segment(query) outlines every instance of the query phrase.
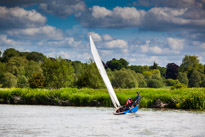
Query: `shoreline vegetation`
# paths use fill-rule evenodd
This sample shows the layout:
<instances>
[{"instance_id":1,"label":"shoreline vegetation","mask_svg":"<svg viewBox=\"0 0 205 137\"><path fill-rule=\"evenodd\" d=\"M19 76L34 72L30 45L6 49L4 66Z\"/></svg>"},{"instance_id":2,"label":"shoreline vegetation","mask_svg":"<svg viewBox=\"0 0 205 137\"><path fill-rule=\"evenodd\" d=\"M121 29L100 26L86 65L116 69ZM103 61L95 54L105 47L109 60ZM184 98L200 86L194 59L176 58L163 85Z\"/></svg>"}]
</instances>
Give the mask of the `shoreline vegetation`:
<instances>
[{"instance_id":1,"label":"shoreline vegetation","mask_svg":"<svg viewBox=\"0 0 205 137\"><path fill-rule=\"evenodd\" d=\"M112 103L108 93L106 89L95 89L85 88L79 89L75 88L49 89L41 89L19 88L0 88L0 104L18 104L41 105L45 105L68 106L95 106L112 107ZM176 89L172 90L168 88L160 88L156 89L152 88L135 88L133 89L115 89L116 94L119 100L121 105L124 105L127 99L131 97L134 101L137 90L142 97L140 105L140 108L164 108L187 109L198 109L205 110L205 88L190 88Z\"/></svg>"}]
</instances>

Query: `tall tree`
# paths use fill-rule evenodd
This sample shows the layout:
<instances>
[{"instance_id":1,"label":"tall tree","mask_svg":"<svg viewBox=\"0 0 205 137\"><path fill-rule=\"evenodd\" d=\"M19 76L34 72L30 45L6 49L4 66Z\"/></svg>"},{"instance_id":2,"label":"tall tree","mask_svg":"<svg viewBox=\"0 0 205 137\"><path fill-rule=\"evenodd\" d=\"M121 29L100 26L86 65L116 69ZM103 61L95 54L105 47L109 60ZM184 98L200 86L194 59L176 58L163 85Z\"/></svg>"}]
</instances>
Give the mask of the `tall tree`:
<instances>
[{"instance_id":1,"label":"tall tree","mask_svg":"<svg viewBox=\"0 0 205 137\"><path fill-rule=\"evenodd\" d=\"M73 83L73 78L74 70L72 66L70 61L66 61L60 57L55 60L47 59L46 59L42 65L43 74L45 77L45 85L50 88L56 88L58 89L64 87L71 87Z\"/></svg>"},{"instance_id":2,"label":"tall tree","mask_svg":"<svg viewBox=\"0 0 205 137\"><path fill-rule=\"evenodd\" d=\"M18 81L17 77L12 74L13 73L6 72L5 74L4 72L3 81L3 87L8 87L9 88L13 87L17 87L17 81Z\"/></svg>"},{"instance_id":3,"label":"tall tree","mask_svg":"<svg viewBox=\"0 0 205 137\"><path fill-rule=\"evenodd\" d=\"M187 55L183 58L182 63L180 66L180 71L184 72L188 72L194 69L198 70L199 68L199 63L200 65L199 61L198 56L189 56Z\"/></svg>"},{"instance_id":4,"label":"tall tree","mask_svg":"<svg viewBox=\"0 0 205 137\"><path fill-rule=\"evenodd\" d=\"M2 59L3 62L8 62L10 58L15 56L19 56L19 51L12 48L8 49L6 49L3 54Z\"/></svg>"},{"instance_id":5,"label":"tall tree","mask_svg":"<svg viewBox=\"0 0 205 137\"><path fill-rule=\"evenodd\" d=\"M187 77L187 73L185 72L179 72L177 77L180 83L182 83L188 86L188 83L189 81Z\"/></svg>"},{"instance_id":6,"label":"tall tree","mask_svg":"<svg viewBox=\"0 0 205 137\"><path fill-rule=\"evenodd\" d=\"M118 60L114 58L111 60L106 62L107 67L111 69L112 70L119 70L123 68L127 68L129 63L124 59L120 58L120 60Z\"/></svg>"},{"instance_id":7,"label":"tall tree","mask_svg":"<svg viewBox=\"0 0 205 137\"><path fill-rule=\"evenodd\" d=\"M174 63L168 63L166 67L166 78L168 79L169 78L173 79L177 79L178 71L179 66Z\"/></svg>"},{"instance_id":8,"label":"tall tree","mask_svg":"<svg viewBox=\"0 0 205 137\"><path fill-rule=\"evenodd\" d=\"M202 74L198 71L194 69L191 73L189 80L189 87L200 87L201 77Z\"/></svg>"},{"instance_id":9,"label":"tall tree","mask_svg":"<svg viewBox=\"0 0 205 137\"><path fill-rule=\"evenodd\" d=\"M31 52L27 54L26 57L28 60L32 60L38 62L43 62L45 58L45 57L42 53L36 52Z\"/></svg>"},{"instance_id":10,"label":"tall tree","mask_svg":"<svg viewBox=\"0 0 205 137\"><path fill-rule=\"evenodd\" d=\"M151 71L153 69L158 69L158 64L154 61L153 65L151 66L150 67Z\"/></svg>"},{"instance_id":11,"label":"tall tree","mask_svg":"<svg viewBox=\"0 0 205 137\"><path fill-rule=\"evenodd\" d=\"M104 83L101 77L95 64L91 59L90 62L87 64L85 64L81 67L83 67L83 70L81 74L79 75L78 76L77 83L76 81L76 86L80 88L85 87L93 88L98 89L96 88L101 88L105 87Z\"/></svg>"}]
</instances>

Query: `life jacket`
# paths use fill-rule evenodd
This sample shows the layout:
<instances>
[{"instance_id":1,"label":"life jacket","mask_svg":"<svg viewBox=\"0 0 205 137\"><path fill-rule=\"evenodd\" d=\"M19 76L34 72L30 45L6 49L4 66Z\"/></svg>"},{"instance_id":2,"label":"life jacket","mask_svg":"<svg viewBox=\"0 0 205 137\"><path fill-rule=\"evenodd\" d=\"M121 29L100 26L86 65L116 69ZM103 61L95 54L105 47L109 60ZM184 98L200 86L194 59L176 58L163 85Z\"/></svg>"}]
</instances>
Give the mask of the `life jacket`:
<instances>
[{"instance_id":1,"label":"life jacket","mask_svg":"<svg viewBox=\"0 0 205 137\"><path fill-rule=\"evenodd\" d=\"M126 103L126 106L130 106L130 108L133 103L133 101L128 99Z\"/></svg>"}]
</instances>

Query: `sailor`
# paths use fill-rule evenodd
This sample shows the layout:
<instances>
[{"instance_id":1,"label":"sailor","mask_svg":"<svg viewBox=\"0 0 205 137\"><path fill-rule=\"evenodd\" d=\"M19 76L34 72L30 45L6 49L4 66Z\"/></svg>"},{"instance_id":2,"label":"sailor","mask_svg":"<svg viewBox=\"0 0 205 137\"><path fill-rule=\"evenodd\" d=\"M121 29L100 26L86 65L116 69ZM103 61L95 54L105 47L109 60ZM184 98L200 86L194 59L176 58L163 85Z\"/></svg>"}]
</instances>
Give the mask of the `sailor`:
<instances>
[{"instance_id":1,"label":"sailor","mask_svg":"<svg viewBox=\"0 0 205 137\"><path fill-rule=\"evenodd\" d=\"M137 95L135 100L131 108L136 107L134 106L139 106L140 101L141 99L141 95L140 97L139 92L136 92L136 96Z\"/></svg>"},{"instance_id":2,"label":"sailor","mask_svg":"<svg viewBox=\"0 0 205 137\"><path fill-rule=\"evenodd\" d=\"M128 109L132 106L133 102L131 98L128 98L127 103L126 101L126 106Z\"/></svg>"}]
</instances>

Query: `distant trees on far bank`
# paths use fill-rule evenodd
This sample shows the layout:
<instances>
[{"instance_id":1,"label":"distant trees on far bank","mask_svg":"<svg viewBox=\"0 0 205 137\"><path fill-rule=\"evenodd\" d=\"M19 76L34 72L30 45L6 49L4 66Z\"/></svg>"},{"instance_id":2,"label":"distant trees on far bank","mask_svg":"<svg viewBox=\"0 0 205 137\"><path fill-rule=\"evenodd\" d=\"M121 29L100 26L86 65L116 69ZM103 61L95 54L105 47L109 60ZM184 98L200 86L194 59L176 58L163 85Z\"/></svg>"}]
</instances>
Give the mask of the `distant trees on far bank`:
<instances>
[{"instance_id":1,"label":"distant trees on far bank","mask_svg":"<svg viewBox=\"0 0 205 137\"><path fill-rule=\"evenodd\" d=\"M79 61L73 61L61 58L62 57L54 58L48 58L41 53L35 52L21 52L17 50L11 48L4 51L3 54L0 50L0 55L2 55L0 58L0 87L15 87L24 88L28 87L33 88L57 88L72 87L81 88L85 87L94 88L106 88L99 73L94 62L91 60L86 63L83 63ZM203 64L201 64L197 56L192 56L186 55L183 59L181 65L179 66L174 63L168 63L166 67L161 67L155 62L150 66L129 65L129 62L122 58L118 59L113 59L104 63L107 72L112 84L114 88L126 88L147 87L158 88L166 86L181 87L205 87L205 69Z\"/></svg>"}]
</instances>

